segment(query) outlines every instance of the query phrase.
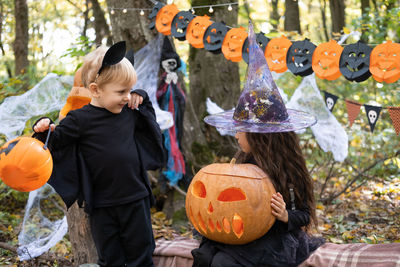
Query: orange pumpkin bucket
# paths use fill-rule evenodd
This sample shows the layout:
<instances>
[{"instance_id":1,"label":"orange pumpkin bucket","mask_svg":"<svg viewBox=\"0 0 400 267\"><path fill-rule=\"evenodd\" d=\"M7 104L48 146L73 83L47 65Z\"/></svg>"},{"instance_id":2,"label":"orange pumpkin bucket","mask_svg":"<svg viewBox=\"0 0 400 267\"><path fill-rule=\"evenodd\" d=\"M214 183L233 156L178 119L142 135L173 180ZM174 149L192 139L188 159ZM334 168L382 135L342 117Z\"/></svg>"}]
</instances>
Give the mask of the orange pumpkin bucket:
<instances>
[{"instance_id":1,"label":"orange pumpkin bucket","mask_svg":"<svg viewBox=\"0 0 400 267\"><path fill-rule=\"evenodd\" d=\"M53 167L53 162L52 157L48 149L44 149L44 144L35 138L27 137L19 137L6 143L0 150L0 177L6 185L16 190L24 192L32 191L37 189L44 185L49 179L51 175Z\"/></svg>"},{"instance_id":2,"label":"orange pumpkin bucket","mask_svg":"<svg viewBox=\"0 0 400 267\"><path fill-rule=\"evenodd\" d=\"M274 187L266 174L258 167L252 164L211 164L201 169L194 177L188 189L186 197L186 212L188 217L196 230L206 237L212 240L228 244L245 244L254 240L264 235L272 226L275 221L275 217L271 214L271 198L275 191Z\"/></svg>"}]
</instances>

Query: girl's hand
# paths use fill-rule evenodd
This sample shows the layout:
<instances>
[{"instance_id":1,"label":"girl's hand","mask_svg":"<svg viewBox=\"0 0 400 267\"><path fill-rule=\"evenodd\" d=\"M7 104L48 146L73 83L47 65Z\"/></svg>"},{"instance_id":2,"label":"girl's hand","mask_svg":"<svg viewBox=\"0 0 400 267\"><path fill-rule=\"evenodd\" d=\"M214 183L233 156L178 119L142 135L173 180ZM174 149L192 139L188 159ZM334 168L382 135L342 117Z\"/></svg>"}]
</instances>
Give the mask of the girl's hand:
<instances>
[{"instance_id":1,"label":"girl's hand","mask_svg":"<svg viewBox=\"0 0 400 267\"><path fill-rule=\"evenodd\" d=\"M138 108L139 105L142 104L143 100L143 97L136 93L132 93L130 99L128 103L128 107L132 109L134 109Z\"/></svg>"},{"instance_id":2,"label":"girl's hand","mask_svg":"<svg viewBox=\"0 0 400 267\"><path fill-rule=\"evenodd\" d=\"M34 127L35 128L33 128L36 133L43 132L49 129L50 119L46 118L42 118ZM56 126L53 124L51 124L51 131L55 131L54 130Z\"/></svg>"},{"instance_id":3,"label":"girl's hand","mask_svg":"<svg viewBox=\"0 0 400 267\"><path fill-rule=\"evenodd\" d=\"M288 213L286 209L286 205L282 196L279 192L277 193L272 195L271 202L272 214L279 220L286 223L288 222Z\"/></svg>"}]
</instances>

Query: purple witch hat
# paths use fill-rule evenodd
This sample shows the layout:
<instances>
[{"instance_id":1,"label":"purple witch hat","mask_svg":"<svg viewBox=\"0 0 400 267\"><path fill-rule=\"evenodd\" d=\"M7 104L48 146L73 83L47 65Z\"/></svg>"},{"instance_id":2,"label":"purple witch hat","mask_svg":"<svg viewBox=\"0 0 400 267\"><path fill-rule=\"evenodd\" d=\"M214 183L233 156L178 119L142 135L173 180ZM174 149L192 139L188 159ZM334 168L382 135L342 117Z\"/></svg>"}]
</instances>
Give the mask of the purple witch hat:
<instances>
[{"instance_id":1,"label":"purple witch hat","mask_svg":"<svg viewBox=\"0 0 400 267\"><path fill-rule=\"evenodd\" d=\"M278 132L295 131L311 126L316 123L316 118L310 114L299 110L287 109L283 101L276 85L272 77L262 50L257 43L252 23L249 21L249 64L247 74L246 83L235 109L228 111L207 116L204 120L207 123L218 128L230 131L266 133Z\"/></svg>"}]
</instances>

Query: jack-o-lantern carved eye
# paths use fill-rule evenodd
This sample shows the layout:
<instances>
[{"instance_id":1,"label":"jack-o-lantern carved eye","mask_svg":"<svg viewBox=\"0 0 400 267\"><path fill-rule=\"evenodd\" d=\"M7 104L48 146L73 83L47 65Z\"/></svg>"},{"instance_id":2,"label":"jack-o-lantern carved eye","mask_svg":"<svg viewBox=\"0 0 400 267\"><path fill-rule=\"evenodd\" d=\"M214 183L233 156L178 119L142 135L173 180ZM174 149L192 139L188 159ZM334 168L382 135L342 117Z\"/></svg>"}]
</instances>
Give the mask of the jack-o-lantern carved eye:
<instances>
[{"instance_id":1,"label":"jack-o-lantern carved eye","mask_svg":"<svg viewBox=\"0 0 400 267\"><path fill-rule=\"evenodd\" d=\"M230 188L226 189L220 193L217 199L219 201L226 202L230 202L237 201L246 200L246 196L244 192L240 189L231 187L233 188Z\"/></svg>"},{"instance_id":2,"label":"jack-o-lantern carved eye","mask_svg":"<svg viewBox=\"0 0 400 267\"><path fill-rule=\"evenodd\" d=\"M200 181L196 181L193 187L192 188L192 194L200 198L205 198L206 196L206 189L204 184Z\"/></svg>"}]
</instances>

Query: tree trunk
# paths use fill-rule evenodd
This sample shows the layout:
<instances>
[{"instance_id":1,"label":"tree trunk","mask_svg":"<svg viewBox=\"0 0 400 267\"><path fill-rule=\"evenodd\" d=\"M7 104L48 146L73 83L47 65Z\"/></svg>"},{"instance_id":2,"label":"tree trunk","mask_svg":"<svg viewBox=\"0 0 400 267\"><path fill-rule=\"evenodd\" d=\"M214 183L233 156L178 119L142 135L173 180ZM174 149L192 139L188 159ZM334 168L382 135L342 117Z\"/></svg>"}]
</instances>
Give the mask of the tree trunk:
<instances>
[{"instance_id":1,"label":"tree trunk","mask_svg":"<svg viewBox=\"0 0 400 267\"><path fill-rule=\"evenodd\" d=\"M90 229L90 225L88 216L82 209L78 207L76 201L68 211L67 216L68 225L69 237L71 244L74 262L74 266L78 266L82 264L89 263L96 263L98 258L97 253L92 237Z\"/></svg>"},{"instance_id":2,"label":"tree trunk","mask_svg":"<svg viewBox=\"0 0 400 267\"><path fill-rule=\"evenodd\" d=\"M15 75L17 75L26 73L27 69L29 65L28 56L28 44L29 40L28 27L28 6L26 0L14 0L15 25L15 38L13 46L15 59Z\"/></svg>"},{"instance_id":3,"label":"tree trunk","mask_svg":"<svg viewBox=\"0 0 400 267\"><path fill-rule=\"evenodd\" d=\"M279 0L271 0L271 4L272 8L270 14L270 24L272 25L273 29L273 31L277 32L278 31L279 21L280 15L279 17L278 8L278 4Z\"/></svg>"},{"instance_id":4,"label":"tree trunk","mask_svg":"<svg viewBox=\"0 0 400 267\"><path fill-rule=\"evenodd\" d=\"M323 30L325 38L325 41L329 41L329 36L327 28L326 11L326 0L320 0L320 6L322 22Z\"/></svg>"},{"instance_id":5,"label":"tree trunk","mask_svg":"<svg viewBox=\"0 0 400 267\"><path fill-rule=\"evenodd\" d=\"M95 19L94 21L94 25L96 36L95 44L101 44L103 39L107 37L107 45L110 46L112 45L112 38L109 26L106 21L104 12L101 7L98 1L99 0L90 0L90 1L92 5L93 15Z\"/></svg>"},{"instance_id":6,"label":"tree trunk","mask_svg":"<svg viewBox=\"0 0 400 267\"><path fill-rule=\"evenodd\" d=\"M335 33L341 33L342 30L345 25L345 9L344 0L329 0L330 6L332 25L332 32Z\"/></svg>"},{"instance_id":7,"label":"tree trunk","mask_svg":"<svg viewBox=\"0 0 400 267\"><path fill-rule=\"evenodd\" d=\"M148 18L148 10L145 15L141 16L139 8L152 8L153 4L147 0L137 0L133 1L127 0L107 0L107 4L109 11L113 8L119 8L114 10L114 14L109 13L110 15L111 25L114 42L126 40L128 49L132 48L136 51L143 47L155 37L157 33L156 30L152 31L148 28L150 21ZM127 9L125 14L123 8L127 8ZM138 8L138 10L132 10L132 8Z\"/></svg>"},{"instance_id":8,"label":"tree trunk","mask_svg":"<svg viewBox=\"0 0 400 267\"><path fill-rule=\"evenodd\" d=\"M366 19L369 13L370 3L370 1L368 0L361 0L361 9L362 25L365 24L366 23ZM361 27L362 31L361 40L365 42L368 42L368 38L365 33L366 31L366 29L362 26Z\"/></svg>"},{"instance_id":9,"label":"tree trunk","mask_svg":"<svg viewBox=\"0 0 400 267\"><path fill-rule=\"evenodd\" d=\"M84 26L82 30L81 36L87 37L87 30L89 26L89 8L88 1L90 0L86 0L85 3L85 8L86 6L84 13L83 11L84 17Z\"/></svg>"},{"instance_id":10,"label":"tree trunk","mask_svg":"<svg viewBox=\"0 0 400 267\"><path fill-rule=\"evenodd\" d=\"M213 127L209 127L204 124L203 119L207 114L206 109L206 99L208 97L222 108L226 110L233 108L236 105L240 91L239 69L238 64L227 60L222 53L217 55L209 52L204 49L199 49L190 47L189 58L190 98L193 105L195 115L196 115L204 133L206 133L207 139L214 142L210 147L217 155L222 154L233 154L235 149L232 145L232 139L219 136ZM215 12L211 14L212 21L224 21L228 26L237 27L238 14L236 9L229 11L225 8L215 8ZM211 1L203 0L192 0L192 6L227 3L231 1L225 0ZM206 148L196 148L192 147L192 152L198 157L205 156L198 153L195 149L199 149L203 152L207 153ZM207 9L199 9L195 11L197 15L209 14ZM208 162L204 161L203 164L208 164L212 158L208 158Z\"/></svg>"},{"instance_id":11,"label":"tree trunk","mask_svg":"<svg viewBox=\"0 0 400 267\"><path fill-rule=\"evenodd\" d=\"M299 10L298 1L296 0L285 0L285 11L284 30L287 31L295 31L301 34L300 20L299 17L300 17Z\"/></svg>"},{"instance_id":12,"label":"tree trunk","mask_svg":"<svg viewBox=\"0 0 400 267\"><path fill-rule=\"evenodd\" d=\"M6 54L3 45L2 38L3 20L4 20L6 16L4 13L4 9L3 2L0 2L0 49L3 57L5 58ZM6 61L4 62L8 76L10 79L12 76L12 72L11 67L10 67L8 62Z\"/></svg>"}]
</instances>

